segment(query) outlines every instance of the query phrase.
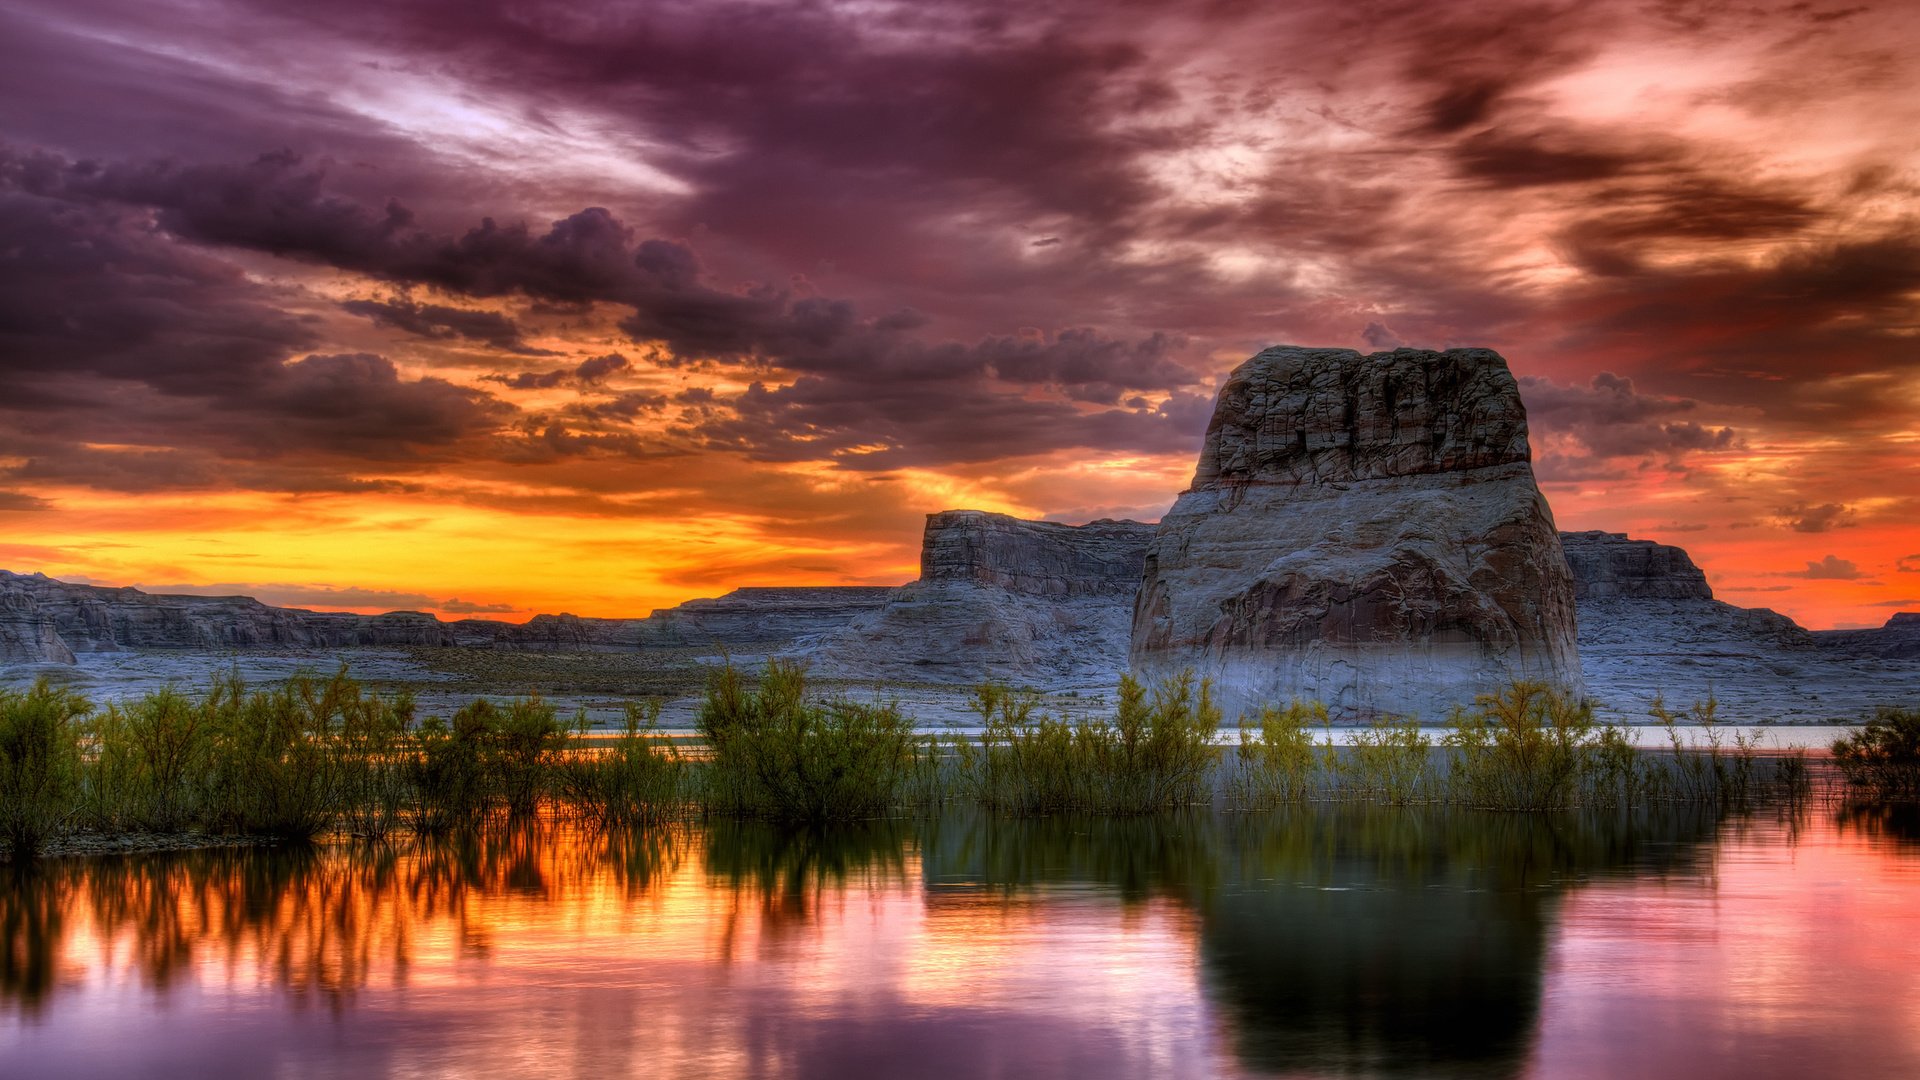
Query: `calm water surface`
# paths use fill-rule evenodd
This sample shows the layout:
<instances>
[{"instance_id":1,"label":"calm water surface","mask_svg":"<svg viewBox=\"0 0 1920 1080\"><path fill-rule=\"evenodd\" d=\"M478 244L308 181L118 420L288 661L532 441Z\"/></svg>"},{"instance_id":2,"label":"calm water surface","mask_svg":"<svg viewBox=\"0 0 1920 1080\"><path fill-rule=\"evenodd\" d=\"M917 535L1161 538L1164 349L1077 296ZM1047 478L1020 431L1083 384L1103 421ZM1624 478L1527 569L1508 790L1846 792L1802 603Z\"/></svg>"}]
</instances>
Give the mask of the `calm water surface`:
<instances>
[{"instance_id":1,"label":"calm water surface","mask_svg":"<svg viewBox=\"0 0 1920 1080\"><path fill-rule=\"evenodd\" d=\"M0 877L0 1077L81 1076L1085 1076L1886 1077L1920 1077L1920 822L1914 815L1815 808L1722 821L1685 815L1554 818L1349 809L1126 822L1005 822L966 814L814 835L739 825L593 836L555 826L503 830L465 843L210 852L52 861L23 876Z\"/></svg>"}]
</instances>

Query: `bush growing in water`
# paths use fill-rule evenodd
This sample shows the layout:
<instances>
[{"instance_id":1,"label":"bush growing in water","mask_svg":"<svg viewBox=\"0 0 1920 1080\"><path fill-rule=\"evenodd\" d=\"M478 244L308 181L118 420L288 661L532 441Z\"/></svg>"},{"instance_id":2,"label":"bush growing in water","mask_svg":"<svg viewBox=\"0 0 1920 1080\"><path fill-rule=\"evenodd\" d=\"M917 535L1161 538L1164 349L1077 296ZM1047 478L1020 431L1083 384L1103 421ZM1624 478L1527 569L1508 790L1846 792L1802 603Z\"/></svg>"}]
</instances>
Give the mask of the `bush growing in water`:
<instances>
[{"instance_id":1,"label":"bush growing in water","mask_svg":"<svg viewBox=\"0 0 1920 1080\"><path fill-rule=\"evenodd\" d=\"M565 756L560 765L563 795L578 814L598 824L612 826L657 823L678 814L688 802L688 764L676 748L658 739L658 705L628 704L623 731L604 752L576 751ZM588 731L583 716L578 723L582 736Z\"/></svg>"},{"instance_id":2,"label":"bush growing in water","mask_svg":"<svg viewBox=\"0 0 1920 1080\"><path fill-rule=\"evenodd\" d=\"M1164 681L1150 693L1131 677L1122 677L1114 719L1068 721L1036 713L1037 698L994 683L977 687L972 708L982 716L983 730L978 744L963 740L958 747L958 775L961 788L987 808L1021 814L1041 814L1070 810L1136 815L1201 799L1208 774L1219 753L1211 743L1222 719L1206 682L1197 683L1190 672Z\"/></svg>"},{"instance_id":3,"label":"bush growing in water","mask_svg":"<svg viewBox=\"0 0 1920 1080\"><path fill-rule=\"evenodd\" d=\"M757 687L749 691L739 671L728 664L710 677L697 728L712 749L707 774L706 804L710 812L806 822L861 819L892 809L917 741L910 722L892 705L809 700L802 666L770 660Z\"/></svg>"},{"instance_id":4,"label":"bush growing in water","mask_svg":"<svg viewBox=\"0 0 1920 1080\"><path fill-rule=\"evenodd\" d=\"M78 744L79 722L90 709L87 700L72 691L55 689L42 679L24 694L0 689L0 832L16 859L30 858L65 825L77 808L81 781L81 761Z\"/></svg>"},{"instance_id":5,"label":"bush growing in water","mask_svg":"<svg viewBox=\"0 0 1920 1080\"><path fill-rule=\"evenodd\" d=\"M1450 779L1456 795L1471 806L1512 810L1551 810L1572 806L1579 800L1605 736L1597 733L1591 706L1545 683L1519 681L1494 693L1478 696L1474 709L1456 709L1449 720L1450 732L1442 742L1450 752Z\"/></svg>"},{"instance_id":6,"label":"bush growing in water","mask_svg":"<svg viewBox=\"0 0 1920 1080\"><path fill-rule=\"evenodd\" d=\"M1850 789L1878 799L1920 799L1920 709L1882 708L1860 731L1836 740L1832 747L1834 759Z\"/></svg>"},{"instance_id":7,"label":"bush growing in water","mask_svg":"<svg viewBox=\"0 0 1920 1080\"><path fill-rule=\"evenodd\" d=\"M1256 725L1242 717L1233 786L1238 803L1245 808L1266 808L1304 800L1321 789L1318 773L1323 753L1331 754L1331 747L1316 748L1308 726L1325 727L1330 723L1327 707L1322 703L1293 700L1285 708L1263 707Z\"/></svg>"}]
</instances>

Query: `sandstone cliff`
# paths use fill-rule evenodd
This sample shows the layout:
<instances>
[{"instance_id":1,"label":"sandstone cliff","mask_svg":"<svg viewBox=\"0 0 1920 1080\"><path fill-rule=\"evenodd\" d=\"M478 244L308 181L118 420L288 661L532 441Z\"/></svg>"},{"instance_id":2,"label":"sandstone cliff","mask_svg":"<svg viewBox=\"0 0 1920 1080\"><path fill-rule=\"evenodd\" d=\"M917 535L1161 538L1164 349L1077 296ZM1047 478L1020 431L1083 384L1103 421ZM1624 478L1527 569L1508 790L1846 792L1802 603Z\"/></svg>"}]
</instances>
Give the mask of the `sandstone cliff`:
<instances>
[{"instance_id":1,"label":"sandstone cliff","mask_svg":"<svg viewBox=\"0 0 1920 1080\"><path fill-rule=\"evenodd\" d=\"M12 580L12 574L0 578L0 664L74 663L74 654L59 637L53 617L41 608L33 591Z\"/></svg>"},{"instance_id":2,"label":"sandstone cliff","mask_svg":"<svg viewBox=\"0 0 1920 1080\"><path fill-rule=\"evenodd\" d=\"M1901 612L1892 615L1882 627L1857 630L1838 630L1818 632L1814 635L1817 644L1852 654L1888 660L1920 660L1920 612Z\"/></svg>"},{"instance_id":3,"label":"sandstone cliff","mask_svg":"<svg viewBox=\"0 0 1920 1080\"><path fill-rule=\"evenodd\" d=\"M1451 706L1517 676L1579 687L1573 583L1551 515L1532 475L1524 409L1505 360L1489 350L1397 351L1364 356L1351 350L1275 347L1252 357L1233 372L1220 392L1193 482L1159 526L1149 549L1133 620L1130 657L1136 671L1153 678L1189 667L1214 680L1227 711L1296 697L1320 699L1344 714L1411 713L1437 720Z\"/></svg>"},{"instance_id":4,"label":"sandstone cliff","mask_svg":"<svg viewBox=\"0 0 1920 1080\"><path fill-rule=\"evenodd\" d=\"M1109 688L1124 668L1132 599L1138 589L1145 550L1154 527L1136 522L1103 520L1080 526L1025 520L981 511L953 510L930 515L923 536L920 579L892 592L884 606L810 645L809 651L822 675L964 684L991 678L1052 687L1091 686Z\"/></svg>"}]
</instances>

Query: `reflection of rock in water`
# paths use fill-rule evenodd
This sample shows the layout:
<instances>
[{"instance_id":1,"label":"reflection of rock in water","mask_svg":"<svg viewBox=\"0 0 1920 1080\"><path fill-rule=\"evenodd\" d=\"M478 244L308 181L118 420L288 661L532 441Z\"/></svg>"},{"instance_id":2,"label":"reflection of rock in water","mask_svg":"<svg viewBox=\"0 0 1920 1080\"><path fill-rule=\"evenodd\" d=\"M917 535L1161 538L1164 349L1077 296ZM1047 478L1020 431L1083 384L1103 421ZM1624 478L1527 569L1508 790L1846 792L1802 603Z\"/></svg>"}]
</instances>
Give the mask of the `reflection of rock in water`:
<instances>
[{"instance_id":1,"label":"reflection of rock in water","mask_svg":"<svg viewBox=\"0 0 1920 1080\"><path fill-rule=\"evenodd\" d=\"M1199 899L1202 961L1209 992L1229 1017L1236 1052L1251 1068L1415 1075L1511 1075L1524 1061L1538 1008L1545 949L1562 887L1587 876L1679 858L1710 831L1711 823L1509 815L1348 809L1244 821L1232 846L1234 861L1210 894Z\"/></svg>"},{"instance_id":2,"label":"reflection of rock in water","mask_svg":"<svg viewBox=\"0 0 1920 1080\"><path fill-rule=\"evenodd\" d=\"M1056 886L1090 883L1115 890L1128 902L1163 895L1197 912L1205 990L1228 1021L1230 1043L1245 1065L1259 1070L1408 1075L1509 1075L1522 1066L1537 1011L1545 949L1562 886L1588 877L1687 858L1713 825L1696 818L1653 820L1344 807L1309 809L1223 820L1202 816L1125 820L1050 819L1024 822L950 816L923 831L924 869L929 885L973 882L1012 896ZM929 889L929 905L941 903L941 890Z\"/></svg>"}]
</instances>

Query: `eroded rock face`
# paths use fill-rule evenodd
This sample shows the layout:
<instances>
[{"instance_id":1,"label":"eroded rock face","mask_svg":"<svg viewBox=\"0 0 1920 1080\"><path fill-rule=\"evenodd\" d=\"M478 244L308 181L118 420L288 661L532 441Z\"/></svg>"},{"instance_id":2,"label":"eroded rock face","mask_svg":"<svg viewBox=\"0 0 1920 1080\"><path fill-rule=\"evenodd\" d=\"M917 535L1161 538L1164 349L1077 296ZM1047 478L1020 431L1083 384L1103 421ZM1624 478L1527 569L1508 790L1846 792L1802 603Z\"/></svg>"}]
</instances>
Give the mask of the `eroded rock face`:
<instances>
[{"instance_id":1,"label":"eroded rock face","mask_svg":"<svg viewBox=\"0 0 1920 1080\"><path fill-rule=\"evenodd\" d=\"M1814 634L1818 644L1862 656L1890 660L1920 660L1920 612L1894 613L1882 627L1868 629L1823 631Z\"/></svg>"},{"instance_id":2,"label":"eroded rock face","mask_svg":"<svg viewBox=\"0 0 1920 1080\"><path fill-rule=\"evenodd\" d=\"M451 645L451 638L439 620L420 612L398 612L369 616L274 607L250 598L150 594L135 588L110 588L62 582L39 574L23 575L0 572L8 584L32 596L39 609L50 619L60 640L73 652L108 652L123 648L225 649L255 647L344 647L370 645Z\"/></svg>"},{"instance_id":3,"label":"eroded rock face","mask_svg":"<svg viewBox=\"0 0 1920 1080\"><path fill-rule=\"evenodd\" d=\"M60 640L53 618L41 609L34 593L8 579L0 579L0 663L13 664L74 663L73 652Z\"/></svg>"},{"instance_id":4,"label":"eroded rock face","mask_svg":"<svg viewBox=\"0 0 1920 1080\"><path fill-rule=\"evenodd\" d=\"M1519 676L1579 688L1573 583L1552 517L1531 470L1524 408L1506 362L1491 350L1397 351L1364 356L1351 350L1275 347L1236 368L1220 392L1192 485L1161 523L1148 551L1132 624L1130 661L1139 674L1154 679L1189 667L1212 680L1228 712L1297 697L1317 699L1348 715L1387 712L1438 718L1454 705Z\"/></svg>"},{"instance_id":5,"label":"eroded rock face","mask_svg":"<svg viewBox=\"0 0 1920 1080\"><path fill-rule=\"evenodd\" d=\"M1079 526L1025 520L981 511L957 510L930 514L923 538L920 579L891 592L884 606L819 641L813 655L820 673L846 677L970 684L988 678L1053 687L1110 686L1124 669L1133 595L1138 589L1146 548L1155 527L1137 522L1102 520Z\"/></svg>"},{"instance_id":6,"label":"eroded rock face","mask_svg":"<svg viewBox=\"0 0 1920 1080\"><path fill-rule=\"evenodd\" d=\"M1560 533L1561 544L1574 579L1576 601L1619 597L1637 599L1713 599L1713 594L1705 576L1686 551L1678 547L1597 530Z\"/></svg>"}]
</instances>

